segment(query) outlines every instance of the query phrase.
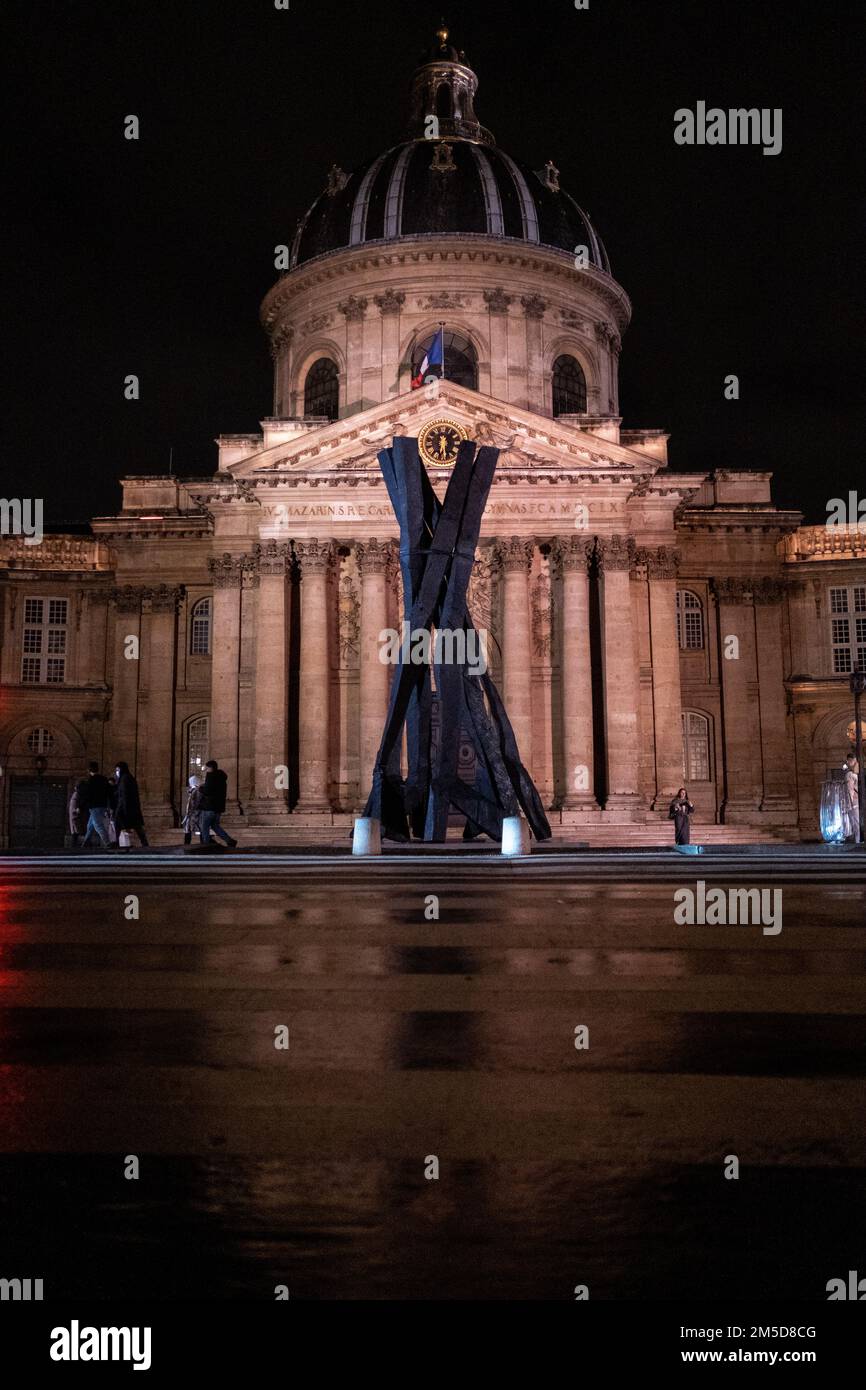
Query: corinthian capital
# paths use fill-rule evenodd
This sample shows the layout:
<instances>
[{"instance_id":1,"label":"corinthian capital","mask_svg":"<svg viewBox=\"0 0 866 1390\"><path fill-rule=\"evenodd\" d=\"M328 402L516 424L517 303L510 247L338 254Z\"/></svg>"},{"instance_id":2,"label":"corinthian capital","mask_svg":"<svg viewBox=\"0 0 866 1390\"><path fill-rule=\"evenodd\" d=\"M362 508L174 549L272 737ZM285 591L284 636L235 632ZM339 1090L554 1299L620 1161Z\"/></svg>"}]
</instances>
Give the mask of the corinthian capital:
<instances>
[{"instance_id":1,"label":"corinthian capital","mask_svg":"<svg viewBox=\"0 0 866 1390\"><path fill-rule=\"evenodd\" d=\"M356 555L359 574L364 577L380 573L387 578L394 561L394 545L392 541L381 542L374 537L366 541L358 543L356 547Z\"/></svg>"},{"instance_id":2,"label":"corinthian capital","mask_svg":"<svg viewBox=\"0 0 866 1390\"><path fill-rule=\"evenodd\" d=\"M261 576L285 575L287 569L290 553L290 548L288 542L278 542L274 540L269 540L255 546L251 567Z\"/></svg>"},{"instance_id":3,"label":"corinthian capital","mask_svg":"<svg viewBox=\"0 0 866 1390\"><path fill-rule=\"evenodd\" d=\"M632 547L628 537L620 535L611 535L599 539L596 551L600 572L629 571L633 562L632 555Z\"/></svg>"},{"instance_id":4,"label":"corinthian capital","mask_svg":"<svg viewBox=\"0 0 866 1390\"><path fill-rule=\"evenodd\" d=\"M506 571L522 570L528 572L531 565L533 550L532 542L519 537L511 537L497 542L495 548L497 562Z\"/></svg>"},{"instance_id":5,"label":"corinthian capital","mask_svg":"<svg viewBox=\"0 0 866 1390\"><path fill-rule=\"evenodd\" d=\"M333 562L334 554L334 546L332 541L324 541L315 538L305 541L294 541L294 548L295 555L300 565L302 576L326 574Z\"/></svg>"},{"instance_id":6,"label":"corinthian capital","mask_svg":"<svg viewBox=\"0 0 866 1390\"><path fill-rule=\"evenodd\" d=\"M564 537L556 537L553 542L552 552L555 565L561 571L587 570L594 548L593 542L587 540L576 535L571 535Z\"/></svg>"},{"instance_id":7,"label":"corinthian capital","mask_svg":"<svg viewBox=\"0 0 866 1390\"><path fill-rule=\"evenodd\" d=\"M521 301L526 317L530 319L539 320L543 317L547 307L547 301L542 297L536 294L528 296L522 296Z\"/></svg>"},{"instance_id":8,"label":"corinthian capital","mask_svg":"<svg viewBox=\"0 0 866 1390\"><path fill-rule=\"evenodd\" d=\"M209 557L207 562L214 589L240 588L243 568L245 557L240 555L232 555L226 552L220 557Z\"/></svg>"},{"instance_id":9,"label":"corinthian capital","mask_svg":"<svg viewBox=\"0 0 866 1390\"><path fill-rule=\"evenodd\" d=\"M395 291L389 288L382 294L374 296L374 302L379 309L382 316L395 315L400 313L406 297L403 291Z\"/></svg>"},{"instance_id":10,"label":"corinthian capital","mask_svg":"<svg viewBox=\"0 0 866 1390\"><path fill-rule=\"evenodd\" d=\"M368 300L364 297L351 296L346 300L341 302L338 306L339 311L343 313L348 322L358 322L364 319L368 305Z\"/></svg>"},{"instance_id":11,"label":"corinthian capital","mask_svg":"<svg viewBox=\"0 0 866 1390\"><path fill-rule=\"evenodd\" d=\"M147 590L145 595L150 601L151 611L155 613L176 613L179 603L185 592L184 586L169 586L164 584L155 588Z\"/></svg>"},{"instance_id":12,"label":"corinthian capital","mask_svg":"<svg viewBox=\"0 0 866 1390\"><path fill-rule=\"evenodd\" d=\"M145 592L144 587L127 585L122 587L112 589L108 591L108 596L114 603L117 611L125 613L138 612Z\"/></svg>"}]
</instances>

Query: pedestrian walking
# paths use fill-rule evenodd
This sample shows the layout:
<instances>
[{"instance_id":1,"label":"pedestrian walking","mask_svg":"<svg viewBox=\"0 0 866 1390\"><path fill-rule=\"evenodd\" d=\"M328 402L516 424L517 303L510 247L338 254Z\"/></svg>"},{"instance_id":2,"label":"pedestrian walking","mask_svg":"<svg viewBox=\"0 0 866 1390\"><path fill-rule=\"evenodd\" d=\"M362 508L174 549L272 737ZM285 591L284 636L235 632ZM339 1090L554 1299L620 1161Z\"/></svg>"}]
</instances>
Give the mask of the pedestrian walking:
<instances>
[{"instance_id":1,"label":"pedestrian walking","mask_svg":"<svg viewBox=\"0 0 866 1390\"><path fill-rule=\"evenodd\" d=\"M694 810L694 805L690 802L686 789L681 787L669 807L669 818L675 821L675 845L690 845L690 817Z\"/></svg>"},{"instance_id":2,"label":"pedestrian walking","mask_svg":"<svg viewBox=\"0 0 866 1390\"><path fill-rule=\"evenodd\" d=\"M194 775L189 778L186 805L181 823L184 831L184 845L190 845L194 834L201 835L201 780L198 776Z\"/></svg>"},{"instance_id":3,"label":"pedestrian walking","mask_svg":"<svg viewBox=\"0 0 866 1390\"><path fill-rule=\"evenodd\" d=\"M113 843L111 818L112 792L108 779L100 772L98 763L93 761L88 764L88 776L86 782L79 786L87 812L86 832L82 843L86 847L91 843L91 836L96 836L102 848L107 849L111 848Z\"/></svg>"},{"instance_id":4,"label":"pedestrian walking","mask_svg":"<svg viewBox=\"0 0 866 1390\"><path fill-rule=\"evenodd\" d=\"M136 834L142 847L148 847L149 843L145 831L137 781L131 772L127 763L121 760L115 767L115 802L114 819L118 837L118 847L124 849L131 849L131 832Z\"/></svg>"},{"instance_id":5,"label":"pedestrian walking","mask_svg":"<svg viewBox=\"0 0 866 1390\"><path fill-rule=\"evenodd\" d=\"M73 846L78 846L86 831L88 815L85 801L82 797L83 790L87 784L83 781L74 786L68 805L68 824Z\"/></svg>"},{"instance_id":6,"label":"pedestrian walking","mask_svg":"<svg viewBox=\"0 0 866 1390\"><path fill-rule=\"evenodd\" d=\"M234 839L221 827L220 818L225 809L227 794L227 776L218 766L216 760L209 760L205 765L206 775L201 791L200 811L201 837L202 845L212 844L211 836L215 835L232 849L239 843Z\"/></svg>"}]
</instances>

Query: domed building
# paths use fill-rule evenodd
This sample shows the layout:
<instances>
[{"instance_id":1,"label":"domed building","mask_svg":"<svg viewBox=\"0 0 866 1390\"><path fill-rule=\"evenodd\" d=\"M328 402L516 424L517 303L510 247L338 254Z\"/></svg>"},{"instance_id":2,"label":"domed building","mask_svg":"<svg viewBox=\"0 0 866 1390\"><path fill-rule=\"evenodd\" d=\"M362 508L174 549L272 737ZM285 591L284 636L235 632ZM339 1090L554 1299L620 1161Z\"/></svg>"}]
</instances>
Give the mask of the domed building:
<instances>
[{"instance_id":1,"label":"domed building","mask_svg":"<svg viewBox=\"0 0 866 1390\"><path fill-rule=\"evenodd\" d=\"M121 512L92 521L92 536L0 541L0 594L3 606L0 841L11 846L62 841L66 796L88 758L136 769L153 840L175 841L188 777L214 756L229 775L228 825L248 843L343 842L364 800L386 713L391 667L380 659L383 634L402 622L396 524L376 457L398 435L418 437L440 497L460 438L493 444L501 450L470 587L470 607L522 751L557 835L600 843L670 843L669 803L678 786L689 786L701 840L816 836L819 783L847 752L850 703L844 677L866 648L866 542L856 528L802 528L800 514L773 506L769 473L670 471L664 429L622 429L617 367L632 310L596 228L547 157L535 169L506 153L476 116L477 75L442 28L412 79L406 140L347 173L334 164L320 194L277 254L282 271L260 308L274 363L274 412L254 435L222 435L213 478L124 477ZM460 776L472 782L474 752L462 750Z\"/></svg>"}]
</instances>

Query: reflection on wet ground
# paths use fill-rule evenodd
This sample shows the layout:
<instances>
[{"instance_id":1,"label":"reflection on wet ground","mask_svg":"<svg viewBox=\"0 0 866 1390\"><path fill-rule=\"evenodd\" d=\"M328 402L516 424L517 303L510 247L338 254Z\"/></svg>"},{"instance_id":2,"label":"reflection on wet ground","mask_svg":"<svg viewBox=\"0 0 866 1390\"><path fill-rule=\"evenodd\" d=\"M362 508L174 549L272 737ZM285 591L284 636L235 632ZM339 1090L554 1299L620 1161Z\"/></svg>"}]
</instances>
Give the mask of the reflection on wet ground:
<instances>
[{"instance_id":1,"label":"reflection on wet ground","mask_svg":"<svg viewBox=\"0 0 866 1390\"><path fill-rule=\"evenodd\" d=\"M551 871L550 881L433 862L412 882L265 873L240 885L223 864L194 885L180 871L94 865L75 883L33 875L0 888L0 1274L45 1278L46 1296L272 1298L275 1284L288 1284L293 1298L572 1298L575 1284L588 1284L592 1298L824 1298L827 1279L863 1265L866 1027L866 883L784 882L784 930L768 938L756 927L676 926L671 883L574 881ZM427 895L439 895L440 920L425 919ZM141 1160L138 1181L122 1176L130 1153ZM728 1154L741 1162L737 1182L723 1177ZM289 1029L289 1049L274 1048L275 1028ZM129 893L139 897L139 919L124 916ZM424 1179L430 1155L439 1159L439 1181ZM575 1029L587 1028L589 1048L575 1048Z\"/></svg>"}]
</instances>

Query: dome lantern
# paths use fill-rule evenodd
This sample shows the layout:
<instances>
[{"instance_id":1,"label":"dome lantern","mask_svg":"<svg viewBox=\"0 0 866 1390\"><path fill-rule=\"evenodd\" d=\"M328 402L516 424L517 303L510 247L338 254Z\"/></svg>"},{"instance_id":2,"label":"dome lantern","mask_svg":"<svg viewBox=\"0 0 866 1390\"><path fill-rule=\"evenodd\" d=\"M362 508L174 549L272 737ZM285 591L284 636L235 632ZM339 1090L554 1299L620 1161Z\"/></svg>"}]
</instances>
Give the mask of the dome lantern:
<instances>
[{"instance_id":1,"label":"dome lantern","mask_svg":"<svg viewBox=\"0 0 866 1390\"><path fill-rule=\"evenodd\" d=\"M412 139L456 138L489 145L495 144L494 138L478 121L474 108L474 99L478 84L478 77L466 61L465 53L451 45L449 30L443 21L414 76L411 98L411 115L407 134Z\"/></svg>"}]
</instances>

